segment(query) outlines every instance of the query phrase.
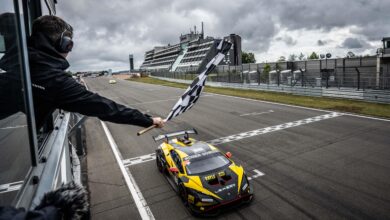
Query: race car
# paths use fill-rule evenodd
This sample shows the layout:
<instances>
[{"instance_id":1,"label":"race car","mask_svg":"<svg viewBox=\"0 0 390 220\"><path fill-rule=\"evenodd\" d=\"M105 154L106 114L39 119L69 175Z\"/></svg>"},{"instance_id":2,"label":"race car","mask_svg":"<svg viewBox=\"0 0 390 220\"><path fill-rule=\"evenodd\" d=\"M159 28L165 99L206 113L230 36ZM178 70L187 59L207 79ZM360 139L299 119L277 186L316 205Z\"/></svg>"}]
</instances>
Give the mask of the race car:
<instances>
[{"instance_id":1,"label":"race car","mask_svg":"<svg viewBox=\"0 0 390 220\"><path fill-rule=\"evenodd\" d=\"M253 199L253 189L249 182L242 166L236 165L231 158L232 154L228 152L224 154L217 148L205 142L199 141L189 137L189 134L197 134L197 130L193 129L167 134L159 135L153 138L156 142L165 139L163 143L156 149L156 164L159 171L164 174L170 184L178 194L186 207L192 214L198 215L219 214L220 208L235 204L248 203Z\"/></svg>"}]
</instances>

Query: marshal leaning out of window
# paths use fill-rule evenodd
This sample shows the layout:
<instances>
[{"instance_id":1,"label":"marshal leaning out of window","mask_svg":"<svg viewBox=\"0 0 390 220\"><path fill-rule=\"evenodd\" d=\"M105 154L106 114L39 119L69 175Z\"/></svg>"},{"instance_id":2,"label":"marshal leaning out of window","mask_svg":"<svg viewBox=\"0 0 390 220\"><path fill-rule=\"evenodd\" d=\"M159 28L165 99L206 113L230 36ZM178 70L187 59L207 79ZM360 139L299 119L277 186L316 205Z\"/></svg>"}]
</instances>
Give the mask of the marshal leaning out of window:
<instances>
[{"instance_id":1,"label":"marshal leaning out of window","mask_svg":"<svg viewBox=\"0 0 390 220\"><path fill-rule=\"evenodd\" d=\"M158 117L152 117L142 113L136 109L133 109L117 103L111 100L89 91L82 85L66 74L65 70L70 66L66 58L73 48L73 28L58 16L46 15L38 18L33 22L32 33L28 41L28 46L31 78L32 84L36 124L38 128L42 125L46 117L55 109L61 109L72 112L77 112L89 116L95 116L102 120L116 123L129 124L145 127L153 125L160 127L164 126L164 121ZM0 119L5 118L15 113L23 110L23 108L18 108L23 101L12 96L19 92L16 87L7 82L0 87L1 99L1 112ZM10 75L14 75L13 65L8 65L12 59L18 59L9 52L3 56L0 62L0 68L6 71ZM16 88L15 93L10 91L8 84L14 89ZM2 78L13 79L9 77L3 74ZM8 103L20 102L13 104Z\"/></svg>"}]
</instances>

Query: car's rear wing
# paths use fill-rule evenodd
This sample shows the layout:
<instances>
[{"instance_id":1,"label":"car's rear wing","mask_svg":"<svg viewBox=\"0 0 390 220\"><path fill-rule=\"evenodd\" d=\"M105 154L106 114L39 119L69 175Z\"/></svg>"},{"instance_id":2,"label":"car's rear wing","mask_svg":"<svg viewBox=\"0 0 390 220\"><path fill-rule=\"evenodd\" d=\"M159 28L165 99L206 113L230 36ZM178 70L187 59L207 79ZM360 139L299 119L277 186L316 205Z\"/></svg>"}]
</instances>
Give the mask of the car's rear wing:
<instances>
[{"instance_id":1,"label":"car's rear wing","mask_svg":"<svg viewBox=\"0 0 390 220\"><path fill-rule=\"evenodd\" d=\"M192 134L198 134L198 132L193 128L189 130L187 130L179 131L171 133L158 135L159 136L153 136L154 141L156 142L163 139L167 139L168 142L169 138L176 137L176 136L185 135L185 137L187 140L189 136L187 135Z\"/></svg>"}]
</instances>

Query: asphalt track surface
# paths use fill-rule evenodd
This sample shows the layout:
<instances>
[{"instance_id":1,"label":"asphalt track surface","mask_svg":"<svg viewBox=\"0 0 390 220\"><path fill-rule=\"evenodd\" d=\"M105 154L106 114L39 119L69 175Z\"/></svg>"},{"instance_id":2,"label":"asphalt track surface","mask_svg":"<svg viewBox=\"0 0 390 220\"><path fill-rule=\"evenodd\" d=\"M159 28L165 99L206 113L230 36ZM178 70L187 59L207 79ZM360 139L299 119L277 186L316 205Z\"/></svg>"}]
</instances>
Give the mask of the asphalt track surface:
<instances>
[{"instance_id":1,"label":"asphalt track surface","mask_svg":"<svg viewBox=\"0 0 390 220\"><path fill-rule=\"evenodd\" d=\"M17 113L0 121L0 192L0 205L8 205L15 197L21 185L23 180L27 174L31 164L28 141L28 135L25 116L21 113ZM9 187L13 185L17 187L12 190Z\"/></svg>"},{"instance_id":2,"label":"asphalt track surface","mask_svg":"<svg viewBox=\"0 0 390 220\"><path fill-rule=\"evenodd\" d=\"M199 133L195 138L202 141L225 140L216 145L222 150L231 152L236 163L241 164L252 179L251 183L254 187L255 199L251 204L232 209L221 214L218 219L390 219L390 121L379 120L297 107L211 94L204 94L191 110L167 123L165 128L154 130L137 138L138 127L108 123L107 126L113 137L123 158L130 172L155 219L192 219L176 194L165 179L157 170L154 160L147 159L152 157L157 145L152 139L152 135L192 128L196 128ZM114 100L153 115L165 117L184 90L175 88L118 80L118 84L108 84L108 78L86 78L89 89ZM129 165L129 161L137 161Z\"/></svg>"}]
</instances>

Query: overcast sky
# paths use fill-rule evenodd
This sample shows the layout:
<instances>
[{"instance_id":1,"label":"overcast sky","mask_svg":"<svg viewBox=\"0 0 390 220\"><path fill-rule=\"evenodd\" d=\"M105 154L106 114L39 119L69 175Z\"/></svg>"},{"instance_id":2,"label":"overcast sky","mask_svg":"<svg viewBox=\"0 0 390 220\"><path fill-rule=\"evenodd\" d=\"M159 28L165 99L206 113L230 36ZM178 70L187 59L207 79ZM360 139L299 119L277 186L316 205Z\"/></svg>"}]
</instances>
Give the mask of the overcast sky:
<instances>
[{"instance_id":1,"label":"overcast sky","mask_svg":"<svg viewBox=\"0 0 390 220\"><path fill-rule=\"evenodd\" d=\"M337 0L315 1L301 0L297 1L287 0L142 0L59 0L57 6L57 15L63 18L73 26L75 31L74 35L75 47L69 58L72 71L113 69L114 71L128 69L128 54L134 54L136 69L140 66L144 58L144 52L151 49L155 46L178 43L180 34L188 32L195 24L200 30L200 23L205 22L205 36L222 37L234 32L242 37L242 51L254 52L257 62L276 61L281 55L286 57L294 53L307 55L314 51L318 53L330 53L335 57L343 57L349 50L358 55L375 54L376 48L381 47L381 39L385 36L390 36L390 0Z\"/></svg>"}]
</instances>

